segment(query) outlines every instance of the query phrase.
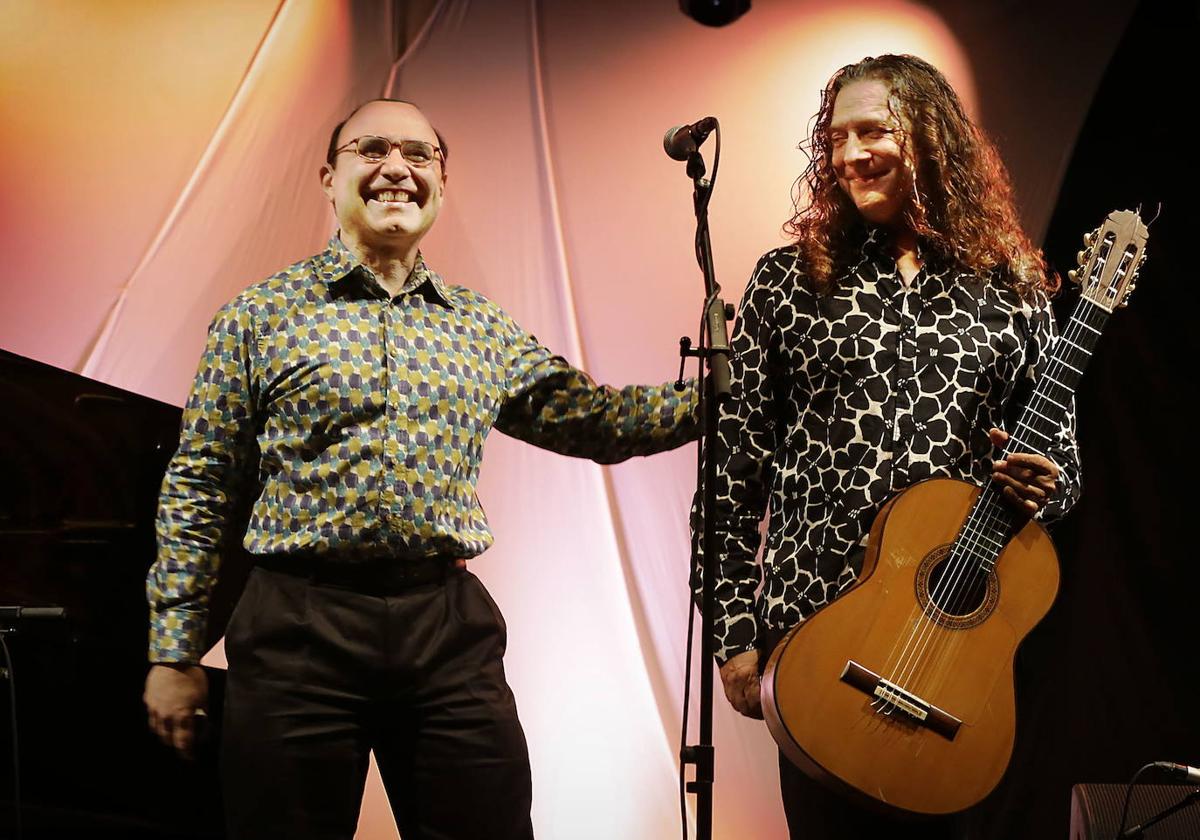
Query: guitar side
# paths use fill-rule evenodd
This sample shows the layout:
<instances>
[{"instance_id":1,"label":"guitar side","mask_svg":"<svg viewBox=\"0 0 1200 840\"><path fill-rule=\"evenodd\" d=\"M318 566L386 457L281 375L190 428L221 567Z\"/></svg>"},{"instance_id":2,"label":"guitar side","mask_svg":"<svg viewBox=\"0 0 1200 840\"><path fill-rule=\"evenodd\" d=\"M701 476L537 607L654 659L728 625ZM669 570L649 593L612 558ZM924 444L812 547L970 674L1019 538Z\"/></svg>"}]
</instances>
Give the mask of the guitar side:
<instances>
[{"instance_id":1,"label":"guitar side","mask_svg":"<svg viewBox=\"0 0 1200 840\"><path fill-rule=\"evenodd\" d=\"M952 479L931 479L914 485L888 502L873 522L860 580L848 591L789 633L773 652L763 677L763 710L770 730L786 756L810 775L872 807L933 815L958 812L981 800L999 783L1010 758L1015 730L1012 664L1018 645L1049 609L1058 590L1059 572L1054 546L1038 522L1027 522L1000 554L977 606L959 614L927 618L930 573L958 533L981 489ZM868 676L887 679L875 685Z\"/></svg>"}]
</instances>

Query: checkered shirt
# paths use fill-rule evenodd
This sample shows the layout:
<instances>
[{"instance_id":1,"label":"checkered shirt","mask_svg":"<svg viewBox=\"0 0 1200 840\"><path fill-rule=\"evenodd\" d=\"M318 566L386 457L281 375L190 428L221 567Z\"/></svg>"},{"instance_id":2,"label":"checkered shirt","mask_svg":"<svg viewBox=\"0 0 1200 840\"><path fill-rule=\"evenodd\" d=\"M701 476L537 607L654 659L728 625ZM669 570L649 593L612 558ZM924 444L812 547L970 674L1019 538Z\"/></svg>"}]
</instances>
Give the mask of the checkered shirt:
<instances>
[{"instance_id":1,"label":"checkered shirt","mask_svg":"<svg viewBox=\"0 0 1200 840\"><path fill-rule=\"evenodd\" d=\"M376 556L469 558L481 553L494 541L475 491L484 440L491 428L556 452L606 463L668 450L697 437L695 387L677 394L671 386L603 387L549 351L482 294L444 282L419 259L403 289L392 299L335 235L325 250L246 290L216 313L183 416L181 442L163 481L157 525L159 550L146 582L151 611L150 659L157 662L195 662L202 656L210 592L218 570L221 546L239 496L256 496L243 544L251 554L317 553L348 562Z\"/></svg>"}]
</instances>

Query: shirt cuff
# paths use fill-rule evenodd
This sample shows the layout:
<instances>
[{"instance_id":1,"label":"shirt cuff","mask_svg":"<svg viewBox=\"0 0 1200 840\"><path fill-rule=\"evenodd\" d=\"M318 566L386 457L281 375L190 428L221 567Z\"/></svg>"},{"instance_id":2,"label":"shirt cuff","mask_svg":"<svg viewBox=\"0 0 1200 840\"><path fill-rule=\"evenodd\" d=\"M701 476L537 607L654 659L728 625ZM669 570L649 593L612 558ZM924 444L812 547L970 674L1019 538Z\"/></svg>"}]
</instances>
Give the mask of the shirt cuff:
<instances>
[{"instance_id":1,"label":"shirt cuff","mask_svg":"<svg viewBox=\"0 0 1200 840\"><path fill-rule=\"evenodd\" d=\"M199 662L204 653L204 638L207 622L207 612L176 607L160 610L151 610L150 621L149 660L153 663L174 663L195 664Z\"/></svg>"}]
</instances>

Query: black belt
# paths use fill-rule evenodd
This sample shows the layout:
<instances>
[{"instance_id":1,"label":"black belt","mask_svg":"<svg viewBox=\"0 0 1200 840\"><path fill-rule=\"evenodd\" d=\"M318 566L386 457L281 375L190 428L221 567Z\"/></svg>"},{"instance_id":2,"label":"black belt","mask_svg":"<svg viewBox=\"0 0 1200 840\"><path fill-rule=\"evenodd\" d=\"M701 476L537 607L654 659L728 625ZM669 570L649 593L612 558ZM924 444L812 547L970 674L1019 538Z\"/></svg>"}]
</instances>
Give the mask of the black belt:
<instances>
[{"instance_id":1,"label":"black belt","mask_svg":"<svg viewBox=\"0 0 1200 840\"><path fill-rule=\"evenodd\" d=\"M256 557L255 566L266 570L304 578L315 584L351 590L364 594L384 596L396 594L424 585L443 582L455 569L455 560L441 557L411 558L391 557L368 559L347 559L308 554L281 554Z\"/></svg>"}]
</instances>

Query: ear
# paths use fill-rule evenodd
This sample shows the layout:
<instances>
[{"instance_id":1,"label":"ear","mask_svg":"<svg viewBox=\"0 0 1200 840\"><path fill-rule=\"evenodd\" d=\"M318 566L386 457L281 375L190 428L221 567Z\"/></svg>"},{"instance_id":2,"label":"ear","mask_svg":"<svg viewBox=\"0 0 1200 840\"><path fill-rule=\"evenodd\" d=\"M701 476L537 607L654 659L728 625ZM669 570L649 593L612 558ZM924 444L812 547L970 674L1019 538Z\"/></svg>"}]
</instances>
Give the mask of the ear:
<instances>
[{"instance_id":1,"label":"ear","mask_svg":"<svg viewBox=\"0 0 1200 840\"><path fill-rule=\"evenodd\" d=\"M327 163L321 166L319 172L319 176L322 188L328 199L332 202L334 198L333 191L333 168Z\"/></svg>"}]
</instances>

